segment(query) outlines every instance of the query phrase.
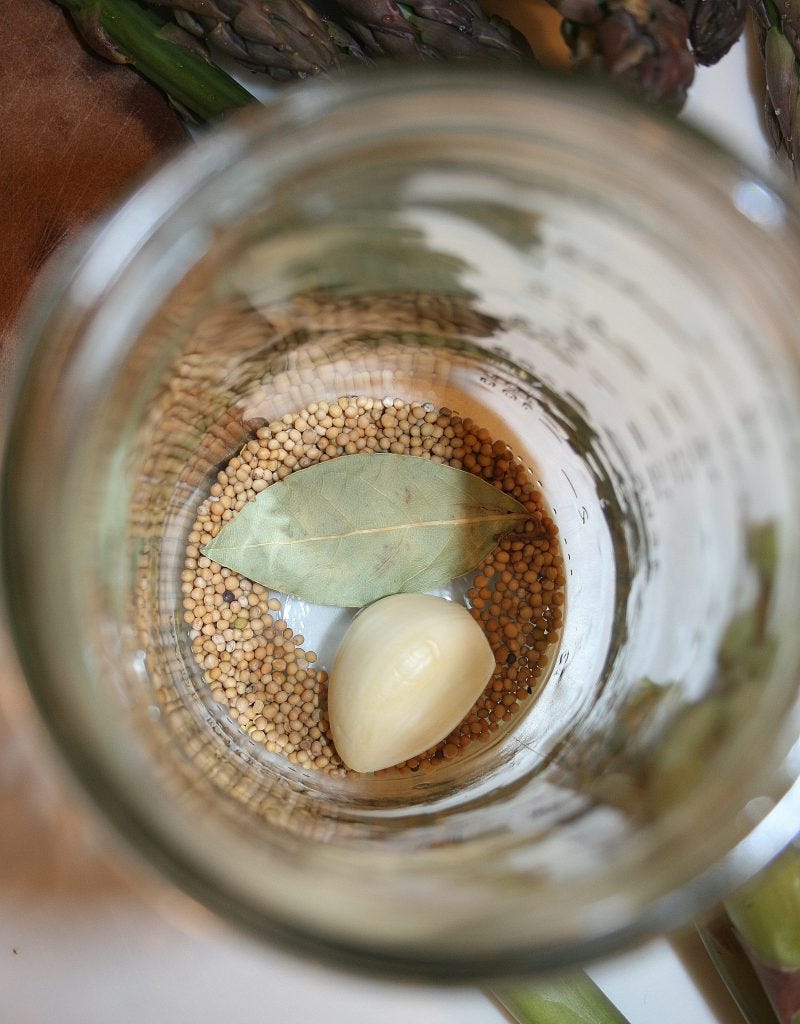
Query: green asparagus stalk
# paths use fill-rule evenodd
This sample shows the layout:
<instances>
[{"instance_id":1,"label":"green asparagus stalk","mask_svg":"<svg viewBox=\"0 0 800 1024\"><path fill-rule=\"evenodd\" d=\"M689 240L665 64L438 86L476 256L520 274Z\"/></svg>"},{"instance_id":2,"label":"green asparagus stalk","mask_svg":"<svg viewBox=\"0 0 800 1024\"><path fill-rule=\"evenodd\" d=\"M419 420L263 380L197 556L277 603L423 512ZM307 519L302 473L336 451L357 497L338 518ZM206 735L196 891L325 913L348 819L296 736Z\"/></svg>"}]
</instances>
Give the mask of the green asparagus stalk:
<instances>
[{"instance_id":1,"label":"green asparagus stalk","mask_svg":"<svg viewBox=\"0 0 800 1024\"><path fill-rule=\"evenodd\" d=\"M779 5L770 0L749 0L758 42L764 60L766 84L765 119L770 136L776 151L786 153L797 172L800 146L800 103L798 99L798 84L800 80L800 0L783 0Z\"/></svg>"},{"instance_id":2,"label":"green asparagus stalk","mask_svg":"<svg viewBox=\"0 0 800 1024\"><path fill-rule=\"evenodd\" d=\"M77 28L89 46L102 56L114 62L131 64L146 78L163 90L178 109L192 119L204 121L214 120L231 109L244 106L255 100L251 94L223 71L211 63L195 39L173 23L166 21L155 12L143 8L134 0L55 0L70 13Z\"/></svg>"},{"instance_id":3,"label":"green asparagus stalk","mask_svg":"<svg viewBox=\"0 0 800 1024\"><path fill-rule=\"evenodd\" d=\"M739 1009L747 1024L777 1024L777 1019L759 978L741 944L723 908L712 919L697 924L697 931L709 957Z\"/></svg>"},{"instance_id":4,"label":"green asparagus stalk","mask_svg":"<svg viewBox=\"0 0 800 1024\"><path fill-rule=\"evenodd\" d=\"M539 981L534 985L504 985L491 988L486 991L511 1017L518 1024L628 1024L627 1020L616 1008L593 981L583 971L561 977Z\"/></svg>"},{"instance_id":5,"label":"green asparagus stalk","mask_svg":"<svg viewBox=\"0 0 800 1024\"><path fill-rule=\"evenodd\" d=\"M759 978L781 1024L800 1024L800 848L791 846L762 873L726 901L726 909L739 939Z\"/></svg>"}]
</instances>

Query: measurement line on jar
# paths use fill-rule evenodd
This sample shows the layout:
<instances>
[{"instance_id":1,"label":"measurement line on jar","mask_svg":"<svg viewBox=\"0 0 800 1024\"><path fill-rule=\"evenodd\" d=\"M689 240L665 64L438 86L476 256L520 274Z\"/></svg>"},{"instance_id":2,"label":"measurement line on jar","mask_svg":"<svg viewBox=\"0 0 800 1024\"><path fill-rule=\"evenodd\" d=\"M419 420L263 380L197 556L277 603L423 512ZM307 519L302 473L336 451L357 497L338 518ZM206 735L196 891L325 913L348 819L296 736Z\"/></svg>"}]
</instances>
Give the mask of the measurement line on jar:
<instances>
[{"instance_id":1,"label":"measurement line on jar","mask_svg":"<svg viewBox=\"0 0 800 1024\"><path fill-rule=\"evenodd\" d=\"M570 487L576 499L578 498L578 493L574 485L566 471L562 468L561 470L562 474L566 480Z\"/></svg>"}]
</instances>

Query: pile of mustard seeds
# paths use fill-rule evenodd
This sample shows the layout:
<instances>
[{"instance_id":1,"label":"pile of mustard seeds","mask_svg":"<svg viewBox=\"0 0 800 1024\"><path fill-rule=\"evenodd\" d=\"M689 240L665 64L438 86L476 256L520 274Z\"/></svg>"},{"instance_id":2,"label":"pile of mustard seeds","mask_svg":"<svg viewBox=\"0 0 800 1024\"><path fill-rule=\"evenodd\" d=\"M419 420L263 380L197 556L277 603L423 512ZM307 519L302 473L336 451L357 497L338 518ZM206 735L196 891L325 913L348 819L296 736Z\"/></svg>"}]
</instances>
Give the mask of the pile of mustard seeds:
<instances>
[{"instance_id":1,"label":"pile of mustard seeds","mask_svg":"<svg viewBox=\"0 0 800 1024\"><path fill-rule=\"evenodd\" d=\"M500 440L493 440L487 430L445 408L361 396L316 403L264 426L220 472L201 505L188 539L182 582L184 620L189 629L192 649L212 696L254 741L300 765L343 776L349 774L333 748L327 716L327 673L282 615L282 597L203 556L200 551L239 510L265 488L295 471L345 454L390 452L421 457L478 475L517 499L532 514L519 531L506 534L477 570L467 596L470 612L484 630L496 659L496 669L484 692L460 725L434 748L383 773L414 773L458 756L471 742L488 740L529 702L542 684L562 625L565 577L556 527L546 510L529 468Z\"/></svg>"}]
</instances>

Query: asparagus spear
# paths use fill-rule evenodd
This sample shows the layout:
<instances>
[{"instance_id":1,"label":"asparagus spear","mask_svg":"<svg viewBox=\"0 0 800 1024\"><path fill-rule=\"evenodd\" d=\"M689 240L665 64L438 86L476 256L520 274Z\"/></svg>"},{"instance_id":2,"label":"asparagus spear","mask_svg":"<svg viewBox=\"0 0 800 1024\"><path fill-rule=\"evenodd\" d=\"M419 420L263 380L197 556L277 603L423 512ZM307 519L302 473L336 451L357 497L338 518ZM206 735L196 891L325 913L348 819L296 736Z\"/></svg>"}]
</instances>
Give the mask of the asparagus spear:
<instances>
[{"instance_id":1,"label":"asparagus spear","mask_svg":"<svg viewBox=\"0 0 800 1024\"><path fill-rule=\"evenodd\" d=\"M705 0L673 0L683 9L687 19L689 34L689 40L695 60L698 64L709 65L717 63L740 37L743 31L747 8L746 0L716 0L712 2Z\"/></svg>"},{"instance_id":2,"label":"asparagus spear","mask_svg":"<svg viewBox=\"0 0 800 1024\"><path fill-rule=\"evenodd\" d=\"M355 56L364 59L356 43L337 26L329 26L313 6L303 0L143 0L143 2L172 11L177 23L189 33L252 70L265 72L276 78L292 78L338 69L343 57Z\"/></svg>"},{"instance_id":3,"label":"asparagus spear","mask_svg":"<svg viewBox=\"0 0 800 1024\"><path fill-rule=\"evenodd\" d=\"M800 43L800 0L783 0L779 6L771 0L749 0L759 46L764 59L766 80L765 117L771 139L776 150L785 152L797 170L797 155L800 148L800 109L798 105L798 86Z\"/></svg>"},{"instance_id":4,"label":"asparagus spear","mask_svg":"<svg viewBox=\"0 0 800 1024\"><path fill-rule=\"evenodd\" d=\"M517 1024L628 1024L627 1020L616 1008L593 981L583 971L570 975L539 981L534 985L501 985L487 990L487 994L494 998Z\"/></svg>"},{"instance_id":5,"label":"asparagus spear","mask_svg":"<svg viewBox=\"0 0 800 1024\"><path fill-rule=\"evenodd\" d=\"M726 901L726 909L743 947L748 955L781 1024L798 1024L800 1020L800 849L793 844L762 873Z\"/></svg>"},{"instance_id":6,"label":"asparagus spear","mask_svg":"<svg viewBox=\"0 0 800 1024\"><path fill-rule=\"evenodd\" d=\"M358 38L370 55L410 58L430 57L437 58L475 57L533 59L529 45L523 36L500 18L487 15L475 0L336 0L339 17Z\"/></svg>"},{"instance_id":7,"label":"asparagus spear","mask_svg":"<svg viewBox=\"0 0 800 1024\"><path fill-rule=\"evenodd\" d=\"M768 1000L762 984L740 942L724 909L720 908L717 914L709 920L697 924L698 933L711 961L748 1024L777 1024L777 1018Z\"/></svg>"},{"instance_id":8,"label":"asparagus spear","mask_svg":"<svg viewBox=\"0 0 800 1024\"><path fill-rule=\"evenodd\" d=\"M210 63L205 53L194 38L154 12L143 8L133 0L55 0L68 10L77 28L89 46L102 56L114 62L131 64L144 76L164 91L176 107L192 119L213 120L229 110L252 102L254 97L223 71Z\"/></svg>"},{"instance_id":9,"label":"asparagus spear","mask_svg":"<svg viewBox=\"0 0 800 1024\"><path fill-rule=\"evenodd\" d=\"M270 72L273 76L305 74L334 69L352 57L363 62L367 57L438 58L532 55L526 41L501 19L488 16L475 0L315 0L313 6L302 0L143 0L172 10L179 25L252 69Z\"/></svg>"},{"instance_id":10,"label":"asparagus spear","mask_svg":"<svg viewBox=\"0 0 800 1024\"><path fill-rule=\"evenodd\" d=\"M695 62L689 47L689 24L681 5L670 0L549 0L550 4L563 16L562 33L577 64L600 70L630 85L650 99L667 102L680 108L694 77Z\"/></svg>"},{"instance_id":11,"label":"asparagus spear","mask_svg":"<svg viewBox=\"0 0 800 1024\"><path fill-rule=\"evenodd\" d=\"M562 32L576 62L599 68L615 77L632 84L650 98L681 106L694 76L695 63L715 64L739 38L743 30L747 0L548 0L564 17Z\"/></svg>"}]
</instances>

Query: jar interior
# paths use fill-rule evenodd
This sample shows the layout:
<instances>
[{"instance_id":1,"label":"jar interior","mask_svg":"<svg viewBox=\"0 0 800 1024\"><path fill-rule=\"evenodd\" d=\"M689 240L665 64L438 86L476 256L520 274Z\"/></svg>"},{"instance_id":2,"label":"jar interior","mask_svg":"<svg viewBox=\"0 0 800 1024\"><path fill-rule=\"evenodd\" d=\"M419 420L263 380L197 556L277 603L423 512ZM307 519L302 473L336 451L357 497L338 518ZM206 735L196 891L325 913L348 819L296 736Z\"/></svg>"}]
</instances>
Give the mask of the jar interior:
<instances>
[{"instance_id":1,"label":"jar interior","mask_svg":"<svg viewBox=\"0 0 800 1024\"><path fill-rule=\"evenodd\" d=\"M96 641L79 655L91 684L70 710L92 724L132 807L261 928L262 916L362 957L374 946L401 960L425 955L436 969L461 957L528 959L533 932L545 937L552 957L579 935L604 933L662 890L664 866L675 860L690 828L713 833L740 819L742 779L757 780L764 768L763 734L792 701L798 641L780 630L797 601L797 464L788 455L800 437L794 376L754 295L682 241L685 226L631 192L622 203L588 176L579 153L561 153L568 173L551 173L536 146L495 159L470 135L447 140L424 163L379 145L354 159L332 152L321 168L301 169L231 224L214 221L209 251L171 286L157 313L136 324L136 337L78 430L79 450L66 489L74 545L87 570L71 596ZM213 476L263 422L340 395L388 396L457 410L502 438L533 468L558 528L567 575L564 625L548 676L524 714L491 742L419 776L333 778L292 763L253 741L211 699L182 618L180 580L188 531ZM332 614L288 598L284 615L330 659L323 636ZM196 196L190 213L212 209L224 181L214 179ZM252 158L224 179L226 192L249 188ZM680 867L687 876L706 854L701 834ZM78 527L89 512L95 525L90 541Z\"/></svg>"}]
</instances>

